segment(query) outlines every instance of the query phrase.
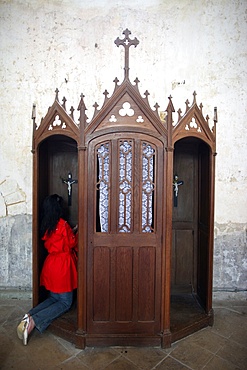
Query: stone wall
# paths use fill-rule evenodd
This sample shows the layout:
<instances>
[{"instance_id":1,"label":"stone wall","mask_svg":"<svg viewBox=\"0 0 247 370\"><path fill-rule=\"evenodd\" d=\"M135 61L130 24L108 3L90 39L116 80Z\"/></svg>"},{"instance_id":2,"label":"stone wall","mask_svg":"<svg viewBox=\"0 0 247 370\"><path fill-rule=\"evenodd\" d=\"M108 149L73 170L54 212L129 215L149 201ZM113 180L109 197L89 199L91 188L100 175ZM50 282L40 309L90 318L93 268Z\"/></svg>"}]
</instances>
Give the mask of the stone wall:
<instances>
[{"instance_id":1,"label":"stone wall","mask_svg":"<svg viewBox=\"0 0 247 370\"><path fill-rule=\"evenodd\" d=\"M246 224L234 224L230 223L222 224L215 223L215 232L214 255L214 292L229 292L227 293L237 292L244 293L245 297L246 287L247 255Z\"/></svg>"},{"instance_id":2,"label":"stone wall","mask_svg":"<svg viewBox=\"0 0 247 370\"><path fill-rule=\"evenodd\" d=\"M0 285L3 289L12 288L31 289L32 272L31 259L32 167L32 129L31 112L33 103L37 103L37 123L45 115L55 96L54 91L58 87L61 97L66 95L68 108L72 105L77 108L81 92L85 95L88 117L92 118L94 102L103 103L103 93L106 88L112 94L115 76L121 81L123 77L124 54L122 48L117 48L113 41L127 28L131 29L132 37L137 37L141 43L130 51L130 81L139 78L140 92L150 91L149 99L151 106L158 102L161 111L165 110L168 102L167 98L171 93L176 112L180 107L184 113L186 98L192 103L192 93L196 89L198 105L202 101L204 115L208 114L212 123L214 106L218 108L216 174L215 241L214 287L218 291L246 291L246 232L247 210L246 183L246 121L247 81L246 42L247 37L246 14L246 2L223 0L124 0L90 0L1 0L0 5L0 103L1 113L0 136L0 228L1 234ZM78 120L78 111L74 116Z\"/></svg>"},{"instance_id":3,"label":"stone wall","mask_svg":"<svg viewBox=\"0 0 247 370\"><path fill-rule=\"evenodd\" d=\"M31 231L32 225L31 215L17 215L0 218L0 239L1 243L0 258L1 267L0 272L0 290L11 289L30 290L32 281L32 235Z\"/></svg>"}]
</instances>

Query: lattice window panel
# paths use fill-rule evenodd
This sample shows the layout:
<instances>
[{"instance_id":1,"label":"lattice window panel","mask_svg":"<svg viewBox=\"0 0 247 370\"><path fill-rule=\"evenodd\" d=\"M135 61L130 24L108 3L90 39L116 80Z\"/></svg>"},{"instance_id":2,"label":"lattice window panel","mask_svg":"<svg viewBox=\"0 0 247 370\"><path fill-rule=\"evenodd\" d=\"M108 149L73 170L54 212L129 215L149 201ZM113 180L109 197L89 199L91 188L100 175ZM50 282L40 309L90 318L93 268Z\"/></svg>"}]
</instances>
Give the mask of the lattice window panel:
<instances>
[{"instance_id":1,"label":"lattice window panel","mask_svg":"<svg viewBox=\"0 0 247 370\"><path fill-rule=\"evenodd\" d=\"M153 211L154 193L155 189L154 176L155 150L150 144L143 142L142 145L142 232L154 232L153 223Z\"/></svg>"},{"instance_id":2,"label":"lattice window panel","mask_svg":"<svg viewBox=\"0 0 247 370\"><path fill-rule=\"evenodd\" d=\"M99 216L100 222L101 232L108 232L109 228L109 189L110 167L110 160L109 143L104 143L97 148L97 166L98 178L96 186L97 192L97 199L99 200L97 206L99 206Z\"/></svg>"},{"instance_id":3,"label":"lattice window panel","mask_svg":"<svg viewBox=\"0 0 247 370\"><path fill-rule=\"evenodd\" d=\"M132 205L133 191L132 187L133 157L133 145L131 140L120 140L119 143L119 201L118 232L131 232L132 228L132 210L133 206Z\"/></svg>"}]
</instances>

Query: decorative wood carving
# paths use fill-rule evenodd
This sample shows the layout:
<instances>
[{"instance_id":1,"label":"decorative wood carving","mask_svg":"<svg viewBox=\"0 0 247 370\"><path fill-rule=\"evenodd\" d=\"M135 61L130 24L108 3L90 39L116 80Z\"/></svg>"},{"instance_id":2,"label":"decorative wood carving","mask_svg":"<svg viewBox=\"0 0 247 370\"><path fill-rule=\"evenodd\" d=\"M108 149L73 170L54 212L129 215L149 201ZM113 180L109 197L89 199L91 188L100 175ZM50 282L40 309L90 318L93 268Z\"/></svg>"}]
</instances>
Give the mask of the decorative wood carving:
<instances>
[{"instance_id":1,"label":"decorative wood carving","mask_svg":"<svg viewBox=\"0 0 247 370\"><path fill-rule=\"evenodd\" d=\"M196 101L196 93L194 90L193 97L193 102L191 106L189 106L188 98L185 103L186 107L184 115L179 107L178 114L178 119L177 123L173 124L173 143L183 137L197 137L202 140L206 142L215 152L216 148L216 134L217 112L217 108L214 109L214 116L213 121L214 123L212 128L209 127L209 116L204 117L202 113L202 102L198 108Z\"/></svg>"},{"instance_id":2,"label":"decorative wood carving","mask_svg":"<svg viewBox=\"0 0 247 370\"><path fill-rule=\"evenodd\" d=\"M65 102L66 104L66 97L63 98L63 105L60 104L58 96L59 90L56 88L55 95L56 93L54 102L52 106L48 108L48 111L45 117L41 119L40 125L37 127L35 120L36 116L35 109L36 107L33 108L32 116L34 124L33 129L33 151L37 145L48 137L52 135L65 135L70 137L78 141L79 135L79 125L76 124L74 120L73 115L74 108L72 106L70 116L66 110Z\"/></svg>"}]
</instances>

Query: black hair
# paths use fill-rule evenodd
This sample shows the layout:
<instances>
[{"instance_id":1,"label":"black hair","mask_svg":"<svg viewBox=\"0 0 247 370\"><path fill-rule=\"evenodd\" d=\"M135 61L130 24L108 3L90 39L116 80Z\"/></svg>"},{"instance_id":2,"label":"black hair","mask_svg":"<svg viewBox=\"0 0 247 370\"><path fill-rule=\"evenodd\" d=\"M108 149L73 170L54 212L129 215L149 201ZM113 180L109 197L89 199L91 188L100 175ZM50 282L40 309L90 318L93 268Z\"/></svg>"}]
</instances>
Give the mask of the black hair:
<instances>
[{"instance_id":1,"label":"black hair","mask_svg":"<svg viewBox=\"0 0 247 370\"><path fill-rule=\"evenodd\" d=\"M41 220L40 233L42 238L44 236L47 231L48 235L50 235L56 228L58 222L61 217L63 216L62 197L56 194L54 194L45 198L42 209Z\"/></svg>"}]
</instances>

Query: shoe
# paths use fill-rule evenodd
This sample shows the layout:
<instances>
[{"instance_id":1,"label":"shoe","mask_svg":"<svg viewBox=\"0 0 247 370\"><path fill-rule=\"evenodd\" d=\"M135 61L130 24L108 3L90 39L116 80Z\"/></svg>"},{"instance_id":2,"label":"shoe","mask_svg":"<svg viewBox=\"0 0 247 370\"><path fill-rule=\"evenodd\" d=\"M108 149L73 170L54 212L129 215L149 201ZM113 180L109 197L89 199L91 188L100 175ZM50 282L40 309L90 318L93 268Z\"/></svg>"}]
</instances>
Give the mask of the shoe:
<instances>
[{"instance_id":1,"label":"shoe","mask_svg":"<svg viewBox=\"0 0 247 370\"><path fill-rule=\"evenodd\" d=\"M24 334L25 330L28 326L29 320L29 315L27 314L25 314L17 328L17 334L19 338L19 339L24 340Z\"/></svg>"},{"instance_id":2,"label":"shoe","mask_svg":"<svg viewBox=\"0 0 247 370\"><path fill-rule=\"evenodd\" d=\"M23 340L23 344L26 345L27 345L27 343L28 337L35 327L36 326L34 321L32 317L28 314L26 314L23 318L21 322L18 326L17 328L17 332L19 339Z\"/></svg>"},{"instance_id":3,"label":"shoe","mask_svg":"<svg viewBox=\"0 0 247 370\"><path fill-rule=\"evenodd\" d=\"M28 331L29 323L30 323L29 316L28 318L25 322L24 326L23 339L23 344L26 345L27 345L28 333L29 335Z\"/></svg>"}]
</instances>

